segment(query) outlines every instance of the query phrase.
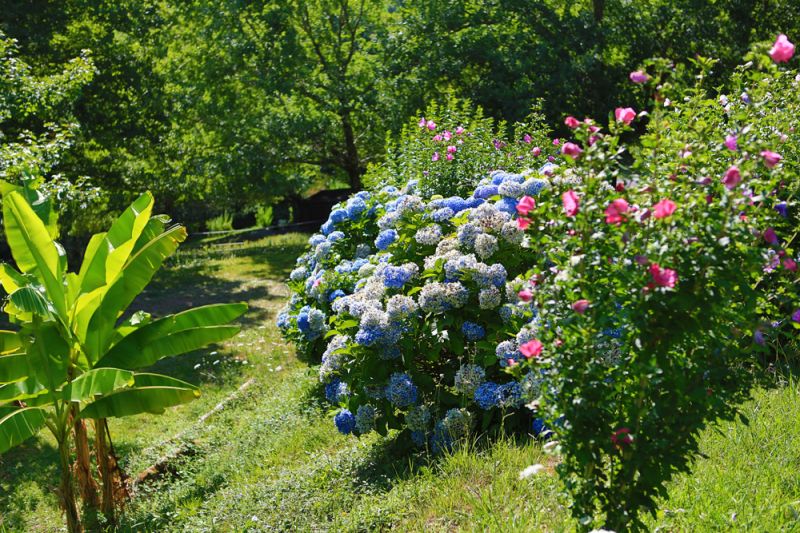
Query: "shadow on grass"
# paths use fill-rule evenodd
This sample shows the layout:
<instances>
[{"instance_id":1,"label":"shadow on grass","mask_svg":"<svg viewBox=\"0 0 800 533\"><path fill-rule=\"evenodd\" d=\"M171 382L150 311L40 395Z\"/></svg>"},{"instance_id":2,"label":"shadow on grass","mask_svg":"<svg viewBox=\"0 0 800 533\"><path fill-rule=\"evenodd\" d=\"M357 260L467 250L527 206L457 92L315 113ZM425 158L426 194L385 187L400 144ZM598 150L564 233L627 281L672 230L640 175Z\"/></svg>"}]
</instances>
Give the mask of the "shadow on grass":
<instances>
[{"instance_id":1,"label":"shadow on grass","mask_svg":"<svg viewBox=\"0 0 800 533\"><path fill-rule=\"evenodd\" d=\"M2 530L21 531L25 530L25 517L37 511L36 507L46 499L52 499L51 505L58 505L55 493L59 483L59 459L58 450L52 445L37 439L32 439L7 452L0 457L0 525ZM41 491L32 491L24 485L34 483Z\"/></svg>"}]
</instances>

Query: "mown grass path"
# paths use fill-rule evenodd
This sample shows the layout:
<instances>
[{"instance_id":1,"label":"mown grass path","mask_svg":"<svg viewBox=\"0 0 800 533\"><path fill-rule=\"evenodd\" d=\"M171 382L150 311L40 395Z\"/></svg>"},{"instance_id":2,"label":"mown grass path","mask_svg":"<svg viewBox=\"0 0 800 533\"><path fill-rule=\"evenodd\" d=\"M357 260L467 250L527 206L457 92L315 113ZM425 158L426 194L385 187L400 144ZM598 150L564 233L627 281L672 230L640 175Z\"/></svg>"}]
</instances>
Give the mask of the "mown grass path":
<instances>
[{"instance_id":1,"label":"mown grass path","mask_svg":"<svg viewBox=\"0 0 800 533\"><path fill-rule=\"evenodd\" d=\"M306 235L290 234L245 244L189 248L181 251L134 306L158 315L212 302L247 301L251 310L241 319L242 333L222 345L158 363L158 370L203 386L203 395L198 401L170 410L161 417L136 417L114 421L111 433L126 470L131 477L168 455L166 473L137 486L135 497L122 516L120 531L369 531L390 529L417 531L569 531L573 528L552 471L553 460L534 442L482 443L444 458L404 457L394 452L391 439L342 437L335 431L326 407L320 402L315 372L297 359L280 338L273 319L289 293L283 281L306 243ZM670 498L650 524L671 531L739 530L744 531L800 531L800 401L795 383L786 383L769 390L759 390L745 410L751 425L725 424L704 434L701 449L710 458L699 461L693 475L680 477L671 485ZM43 434L0 459L0 531L56 531L63 526L53 490L57 479L54 444ZM519 471L537 461L550 466L547 474L519 481ZM251 378L254 383L203 422L197 420Z\"/></svg>"}]
</instances>

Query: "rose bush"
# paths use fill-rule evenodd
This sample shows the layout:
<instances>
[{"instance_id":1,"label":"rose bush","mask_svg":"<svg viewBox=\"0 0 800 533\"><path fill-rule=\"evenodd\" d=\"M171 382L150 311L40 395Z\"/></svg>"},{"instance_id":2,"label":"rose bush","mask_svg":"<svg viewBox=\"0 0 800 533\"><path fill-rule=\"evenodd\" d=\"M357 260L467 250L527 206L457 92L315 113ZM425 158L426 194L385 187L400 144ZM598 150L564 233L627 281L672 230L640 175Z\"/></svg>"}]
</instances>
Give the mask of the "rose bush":
<instances>
[{"instance_id":1,"label":"rose bush","mask_svg":"<svg viewBox=\"0 0 800 533\"><path fill-rule=\"evenodd\" d=\"M336 211L292 276L293 300L280 321L284 331L323 352L319 370L327 398L338 407L333 421L343 434L398 429L414 443L436 451L447 449L465 435L500 429L546 435L563 458L557 468L572 499L572 511L582 528L602 526L624 531L642 526L639 510L654 512L667 480L691 466L700 430L718 420L734 418L757 378L756 365L774 361L776 354L797 354L800 307L797 291L798 124L800 76L772 63L789 61L793 52L783 37L769 51L763 45L729 82L734 96L712 95L703 83L714 61L695 58L696 86L679 86L673 65L651 60L629 78L652 98L652 109L644 113L623 105L610 113L606 129L592 119L565 118L574 138L549 142L561 152L532 172L497 171L473 180L470 195L444 197L415 194L416 181L403 189L359 194L373 203L366 219L349 219ZM431 152L439 141L427 138L440 128L426 119L417 124L423 143L413 150ZM435 167L426 168L428 183L445 184ZM631 139L631 129L647 126L639 139Z\"/></svg>"}]
</instances>

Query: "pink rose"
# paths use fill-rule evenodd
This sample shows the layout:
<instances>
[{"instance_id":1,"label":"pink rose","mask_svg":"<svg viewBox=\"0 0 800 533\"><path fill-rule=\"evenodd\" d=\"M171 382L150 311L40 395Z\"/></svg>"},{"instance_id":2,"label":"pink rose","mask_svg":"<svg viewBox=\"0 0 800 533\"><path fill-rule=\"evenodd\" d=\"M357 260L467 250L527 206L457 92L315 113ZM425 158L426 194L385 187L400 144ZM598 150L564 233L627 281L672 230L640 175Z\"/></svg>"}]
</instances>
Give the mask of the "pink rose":
<instances>
[{"instance_id":1,"label":"pink rose","mask_svg":"<svg viewBox=\"0 0 800 533\"><path fill-rule=\"evenodd\" d=\"M777 63L788 62L793 56L795 49L794 44L790 42L785 34L780 34L773 45L769 52L770 57Z\"/></svg>"},{"instance_id":2,"label":"pink rose","mask_svg":"<svg viewBox=\"0 0 800 533\"><path fill-rule=\"evenodd\" d=\"M541 153L541 148L537 146L533 148L532 147L531 153L532 153L534 157L538 157Z\"/></svg>"},{"instance_id":3,"label":"pink rose","mask_svg":"<svg viewBox=\"0 0 800 533\"><path fill-rule=\"evenodd\" d=\"M451 146L447 146L447 152L451 154L457 152L457 147L454 145L449 145Z\"/></svg>"},{"instance_id":4,"label":"pink rose","mask_svg":"<svg viewBox=\"0 0 800 533\"><path fill-rule=\"evenodd\" d=\"M792 315L792 320L797 323L800 323L800 309L796 309Z\"/></svg>"},{"instance_id":5,"label":"pink rose","mask_svg":"<svg viewBox=\"0 0 800 533\"><path fill-rule=\"evenodd\" d=\"M645 72L641 71L635 71L630 73L629 78L633 83L640 84L647 82L649 80L649 76Z\"/></svg>"},{"instance_id":6,"label":"pink rose","mask_svg":"<svg viewBox=\"0 0 800 533\"><path fill-rule=\"evenodd\" d=\"M580 124L580 122L576 118L572 116L568 116L565 120L564 122L566 126L572 129L573 129L577 128Z\"/></svg>"},{"instance_id":7,"label":"pink rose","mask_svg":"<svg viewBox=\"0 0 800 533\"><path fill-rule=\"evenodd\" d=\"M576 215L579 210L579 197L573 190L569 190L562 194L562 202L565 212L568 217L572 217Z\"/></svg>"},{"instance_id":8,"label":"pink rose","mask_svg":"<svg viewBox=\"0 0 800 533\"><path fill-rule=\"evenodd\" d=\"M676 285L678 279L677 274L675 270L660 267L657 263L651 263L649 270L654 282L656 286L672 288Z\"/></svg>"},{"instance_id":9,"label":"pink rose","mask_svg":"<svg viewBox=\"0 0 800 533\"><path fill-rule=\"evenodd\" d=\"M622 108L620 107L615 109L615 117L617 122L622 122L629 126L636 116L636 113L632 107Z\"/></svg>"},{"instance_id":10,"label":"pink rose","mask_svg":"<svg viewBox=\"0 0 800 533\"><path fill-rule=\"evenodd\" d=\"M466 130L461 126L458 126L455 131L456 134L459 135L464 134Z\"/></svg>"},{"instance_id":11,"label":"pink rose","mask_svg":"<svg viewBox=\"0 0 800 533\"><path fill-rule=\"evenodd\" d=\"M531 291L525 289L518 291L518 296L520 300L527 303L531 301L533 295Z\"/></svg>"},{"instance_id":12,"label":"pink rose","mask_svg":"<svg viewBox=\"0 0 800 533\"><path fill-rule=\"evenodd\" d=\"M532 340L519 346L520 351L528 360L534 357L538 357L541 353L543 347L541 342L537 339Z\"/></svg>"},{"instance_id":13,"label":"pink rose","mask_svg":"<svg viewBox=\"0 0 800 533\"><path fill-rule=\"evenodd\" d=\"M629 208L629 203L624 199L620 198L612 201L606 209L605 212L606 217L605 220L607 224L620 224L624 219L624 214L628 212Z\"/></svg>"},{"instance_id":14,"label":"pink rose","mask_svg":"<svg viewBox=\"0 0 800 533\"><path fill-rule=\"evenodd\" d=\"M438 152L434 152L434 153L431 159L434 162L438 161L440 158L440 156Z\"/></svg>"},{"instance_id":15,"label":"pink rose","mask_svg":"<svg viewBox=\"0 0 800 533\"><path fill-rule=\"evenodd\" d=\"M524 217L520 217L518 218L517 219L517 226L519 230L525 230L530 225L531 221L530 219Z\"/></svg>"},{"instance_id":16,"label":"pink rose","mask_svg":"<svg viewBox=\"0 0 800 533\"><path fill-rule=\"evenodd\" d=\"M451 161L455 158L454 157L452 153L447 153L446 156L446 160Z\"/></svg>"},{"instance_id":17,"label":"pink rose","mask_svg":"<svg viewBox=\"0 0 800 533\"><path fill-rule=\"evenodd\" d=\"M431 139L436 142L440 142L443 140L443 136L441 134L437 134Z\"/></svg>"},{"instance_id":18,"label":"pink rose","mask_svg":"<svg viewBox=\"0 0 800 533\"><path fill-rule=\"evenodd\" d=\"M721 182L729 189L733 189L741 182L741 174L737 166L732 166L727 169Z\"/></svg>"},{"instance_id":19,"label":"pink rose","mask_svg":"<svg viewBox=\"0 0 800 533\"><path fill-rule=\"evenodd\" d=\"M724 143L726 147L727 148L732 151L737 151L738 149L738 141L737 136L733 135L727 135Z\"/></svg>"},{"instance_id":20,"label":"pink rose","mask_svg":"<svg viewBox=\"0 0 800 533\"><path fill-rule=\"evenodd\" d=\"M616 447L620 449L625 445L629 445L633 442L633 438L630 434L631 430L626 427L622 427L617 430L612 434L611 439L612 442Z\"/></svg>"},{"instance_id":21,"label":"pink rose","mask_svg":"<svg viewBox=\"0 0 800 533\"><path fill-rule=\"evenodd\" d=\"M569 156L575 159L582 153L582 149L578 145L571 142L566 142L563 146L561 152L565 155Z\"/></svg>"},{"instance_id":22,"label":"pink rose","mask_svg":"<svg viewBox=\"0 0 800 533\"><path fill-rule=\"evenodd\" d=\"M587 299L582 299L572 303L571 307L576 313L580 314L584 314L588 307L589 307L590 303Z\"/></svg>"},{"instance_id":23,"label":"pink rose","mask_svg":"<svg viewBox=\"0 0 800 533\"><path fill-rule=\"evenodd\" d=\"M789 257L784 258L782 265L783 264L784 268L792 272L796 272L797 270L797 263L791 258Z\"/></svg>"},{"instance_id":24,"label":"pink rose","mask_svg":"<svg viewBox=\"0 0 800 533\"><path fill-rule=\"evenodd\" d=\"M428 130L432 131L436 129L436 123L432 120L428 120L426 124Z\"/></svg>"},{"instance_id":25,"label":"pink rose","mask_svg":"<svg viewBox=\"0 0 800 533\"><path fill-rule=\"evenodd\" d=\"M418 123L418 125L420 128L424 128L426 125L426 120L423 116Z\"/></svg>"},{"instance_id":26,"label":"pink rose","mask_svg":"<svg viewBox=\"0 0 800 533\"><path fill-rule=\"evenodd\" d=\"M535 200L531 197L526 195L521 198L516 207L517 211L520 215L527 215L536 205Z\"/></svg>"},{"instance_id":27,"label":"pink rose","mask_svg":"<svg viewBox=\"0 0 800 533\"><path fill-rule=\"evenodd\" d=\"M780 154L767 150L763 150L760 154L764 159L764 163L768 168L772 168L778 164L782 160L782 156Z\"/></svg>"},{"instance_id":28,"label":"pink rose","mask_svg":"<svg viewBox=\"0 0 800 533\"><path fill-rule=\"evenodd\" d=\"M654 216L657 220L671 216L675 211L678 206L672 201L668 199L663 199L653 206Z\"/></svg>"},{"instance_id":29,"label":"pink rose","mask_svg":"<svg viewBox=\"0 0 800 533\"><path fill-rule=\"evenodd\" d=\"M452 134L450 131L446 130L443 132L443 136L444 140L448 141L452 138Z\"/></svg>"},{"instance_id":30,"label":"pink rose","mask_svg":"<svg viewBox=\"0 0 800 533\"><path fill-rule=\"evenodd\" d=\"M523 138L523 140L524 142L529 144L532 142L532 138L529 134L525 134Z\"/></svg>"}]
</instances>

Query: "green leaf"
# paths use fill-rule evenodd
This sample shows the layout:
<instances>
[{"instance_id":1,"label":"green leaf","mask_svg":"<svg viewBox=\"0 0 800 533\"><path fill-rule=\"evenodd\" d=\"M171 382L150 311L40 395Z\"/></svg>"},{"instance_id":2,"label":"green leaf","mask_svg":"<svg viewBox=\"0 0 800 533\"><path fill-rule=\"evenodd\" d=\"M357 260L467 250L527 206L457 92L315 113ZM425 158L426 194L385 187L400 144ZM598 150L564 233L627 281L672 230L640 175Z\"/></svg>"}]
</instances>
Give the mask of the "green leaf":
<instances>
[{"instance_id":1,"label":"green leaf","mask_svg":"<svg viewBox=\"0 0 800 533\"><path fill-rule=\"evenodd\" d=\"M66 400L74 402L82 402L93 398L96 396L105 396L123 388L134 385L134 373L130 371L114 368L97 368L80 375L67 386L63 392L63 396Z\"/></svg>"},{"instance_id":2,"label":"green leaf","mask_svg":"<svg viewBox=\"0 0 800 533\"><path fill-rule=\"evenodd\" d=\"M46 418L46 412L42 409L34 407L27 407L29 408L17 409L0 419L0 453L4 453L13 447L23 442L37 433L40 428L44 425Z\"/></svg>"},{"instance_id":3,"label":"green leaf","mask_svg":"<svg viewBox=\"0 0 800 533\"><path fill-rule=\"evenodd\" d=\"M0 384L13 383L21 380L33 374L30 365L30 357L24 353L0 356Z\"/></svg>"},{"instance_id":4,"label":"green leaf","mask_svg":"<svg viewBox=\"0 0 800 533\"><path fill-rule=\"evenodd\" d=\"M32 273L42 281L47 294L59 316L66 317L65 291L61 279L65 265L58 247L51 237L45 225L22 196L16 192L11 192L4 197L3 210L6 235L13 256L20 270L25 273Z\"/></svg>"},{"instance_id":5,"label":"green leaf","mask_svg":"<svg viewBox=\"0 0 800 533\"><path fill-rule=\"evenodd\" d=\"M86 313L79 316L78 337L84 339L84 347L90 361L97 361L111 342L114 326L119 316L150 281L165 259L174 253L178 246L186 237L186 230L181 226L175 226L151 240L136 253L132 255L118 276L104 293L99 305L92 313Z\"/></svg>"},{"instance_id":6,"label":"green leaf","mask_svg":"<svg viewBox=\"0 0 800 533\"><path fill-rule=\"evenodd\" d=\"M8 309L9 315L19 316L19 318L24 320L29 319L30 315L34 315L42 318L45 320L53 320L55 309L52 308L48 299L35 288L31 286L25 286L13 292L8 299L11 305Z\"/></svg>"},{"instance_id":7,"label":"green leaf","mask_svg":"<svg viewBox=\"0 0 800 533\"><path fill-rule=\"evenodd\" d=\"M86 406L79 414L79 418L102 418L131 416L143 413L161 414L168 407L186 403L197 398L200 394L196 387L177 379L155 374L136 374L134 386L130 388L124 389L101 398Z\"/></svg>"},{"instance_id":8,"label":"green leaf","mask_svg":"<svg viewBox=\"0 0 800 533\"><path fill-rule=\"evenodd\" d=\"M6 263L2 263L0 266L0 283L7 294L10 294L28 283L24 276L10 265Z\"/></svg>"},{"instance_id":9,"label":"green leaf","mask_svg":"<svg viewBox=\"0 0 800 533\"><path fill-rule=\"evenodd\" d=\"M21 340L15 331L0 330L0 355L12 353L16 352L21 346Z\"/></svg>"},{"instance_id":10,"label":"green leaf","mask_svg":"<svg viewBox=\"0 0 800 533\"><path fill-rule=\"evenodd\" d=\"M34 378L29 378L3 385L0 385L0 404L6 403L19 400L28 400L36 397L48 391L44 385ZM26 402L30 406L30 402Z\"/></svg>"}]
</instances>

